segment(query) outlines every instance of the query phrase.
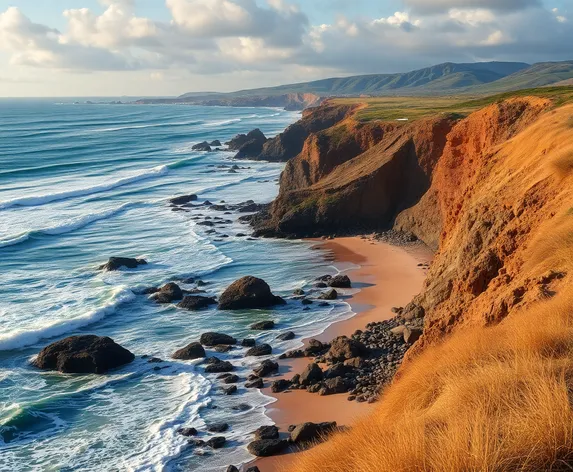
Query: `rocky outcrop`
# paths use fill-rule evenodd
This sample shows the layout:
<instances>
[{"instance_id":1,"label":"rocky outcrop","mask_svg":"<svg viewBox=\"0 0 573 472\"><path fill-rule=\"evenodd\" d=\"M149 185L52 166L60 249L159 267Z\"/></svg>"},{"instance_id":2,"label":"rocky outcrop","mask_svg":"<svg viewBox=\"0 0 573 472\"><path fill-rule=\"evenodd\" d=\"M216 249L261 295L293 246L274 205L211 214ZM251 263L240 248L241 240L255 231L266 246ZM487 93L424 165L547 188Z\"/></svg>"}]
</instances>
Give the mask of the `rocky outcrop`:
<instances>
[{"instance_id":1,"label":"rocky outcrop","mask_svg":"<svg viewBox=\"0 0 573 472\"><path fill-rule=\"evenodd\" d=\"M286 302L281 298L272 294L269 286L264 280L250 276L246 276L236 281L228 287L219 299L219 309L226 310L252 309L265 308L277 305L282 305Z\"/></svg>"},{"instance_id":2,"label":"rocky outcrop","mask_svg":"<svg viewBox=\"0 0 573 472\"><path fill-rule=\"evenodd\" d=\"M194 342L185 347L176 351L172 356L174 359L185 360L192 360L200 358L204 358L206 355L205 350L201 344L202 343Z\"/></svg>"},{"instance_id":3,"label":"rocky outcrop","mask_svg":"<svg viewBox=\"0 0 573 472\"><path fill-rule=\"evenodd\" d=\"M135 269L141 265L145 265L148 263L143 259L130 258L122 257L110 257L107 263L99 267L99 270L112 271L118 271L124 268L131 269Z\"/></svg>"},{"instance_id":4,"label":"rocky outcrop","mask_svg":"<svg viewBox=\"0 0 573 472\"><path fill-rule=\"evenodd\" d=\"M255 159L261 154L264 145L267 141L267 139L260 129L255 129L246 134L240 134L227 143L229 150L238 152L235 156L236 159Z\"/></svg>"},{"instance_id":5,"label":"rocky outcrop","mask_svg":"<svg viewBox=\"0 0 573 472\"><path fill-rule=\"evenodd\" d=\"M233 337L226 334L220 333L210 332L208 333L201 334L200 341L201 344L207 346L230 345L237 345L237 339Z\"/></svg>"},{"instance_id":6,"label":"rocky outcrop","mask_svg":"<svg viewBox=\"0 0 573 472\"><path fill-rule=\"evenodd\" d=\"M40 369L55 370L65 373L76 373L85 374L89 373L102 374L109 370L122 366L133 361L135 357L131 352L117 344L110 337L100 337L93 335L84 335L80 336L72 336L53 343L42 349L32 364Z\"/></svg>"},{"instance_id":7,"label":"rocky outcrop","mask_svg":"<svg viewBox=\"0 0 573 472\"><path fill-rule=\"evenodd\" d=\"M288 162L282 175L279 195L267 213L252 220L257 236L316 236L324 234L345 233L354 230L380 230L392 227L396 216L405 209L414 206L430 187L433 169L445 146L448 134L455 122L454 117L441 116L405 124L387 123L365 124L356 123L350 118L343 123L322 132L311 135L306 141L303 149L297 157Z\"/></svg>"},{"instance_id":8,"label":"rocky outcrop","mask_svg":"<svg viewBox=\"0 0 573 472\"><path fill-rule=\"evenodd\" d=\"M200 296L189 295L184 297L182 301L177 305L180 308L188 310L193 311L201 310L209 307L209 306L217 304L216 298Z\"/></svg>"}]
</instances>

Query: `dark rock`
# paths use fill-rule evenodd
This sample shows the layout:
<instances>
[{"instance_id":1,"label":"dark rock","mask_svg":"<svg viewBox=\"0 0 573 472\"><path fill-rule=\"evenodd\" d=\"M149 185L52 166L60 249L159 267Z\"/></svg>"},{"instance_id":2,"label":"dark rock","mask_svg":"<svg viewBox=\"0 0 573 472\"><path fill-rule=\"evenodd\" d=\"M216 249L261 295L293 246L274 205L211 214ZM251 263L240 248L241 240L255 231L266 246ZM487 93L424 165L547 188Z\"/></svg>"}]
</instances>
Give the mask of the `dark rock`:
<instances>
[{"instance_id":1,"label":"dark rock","mask_svg":"<svg viewBox=\"0 0 573 472\"><path fill-rule=\"evenodd\" d=\"M240 279L231 284L220 297L219 304L219 309L226 310L251 309L264 308L272 306L285 304L285 301L281 298L272 294L270 288L266 282L260 279L251 276L247 276Z\"/></svg>"},{"instance_id":2,"label":"dark rock","mask_svg":"<svg viewBox=\"0 0 573 472\"><path fill-rule=\"evenodd\" d=\"M205 445L207 443L203 440L197 439L192 439L188 441L188 445L189 444L196 447L201 447Z\"/></svg>"},{"instance_id":3,"label":"dark rock","mask_svg":"<svg viewBox=\"0 0 573 472\"><path fill-rule=\"evenodd\" d=\"M251 442L248 446L248 451L252 454L258 457L267 457L279 454L288 447L288 442L284 440L276 439L264 439L262 440L258 440Z\"/></svg>"},{"instance_id":4,"label":"dark rock","mask_svg":"<svg viewBox=\"0 0 573 472\"><path fill-rule=\"evenodd\" d=\"M187 204L198 199L197 195L193 194L189 195L187 195L176 197L175 197L169 200L170 203L176 205L182 205Z\"/></svg>"},{"instance_id":5,"label":"dark rock","mask_svg":"<svg viewBox=\"0 0 573 472\"><path fill-rule=\"evenodd\" d=\"M317 288L326 288L329 286L324 282L319 282L314 285Z\"/></svg>"},{"instance_id":6,"label":"dark rock","mask_svg":"<svg viewBox=\"0 0 573 472\"><path fill-rule=\"evenodd\" d=\"M202 222L198 222L197 225L204 226L213 227L215 224L211 221L200 221Z\"/></svg>"},{"instance_id":7,"label":"dark rock","mask_svg":"<svg viewBox=\"0 0 573 472\"><path fill-rule=\"evenodd\" d=\"M253 408L249 405L244 403L241 404L232 406L231 409L236 411L243 412L249 410Z\"/></svg>"},{"instance_id":8,"label":"dark rock","mask_svg":"<svg viewBox=\"0 0 573 472\"><path fill-rule=\"evenodd\" d=\"M256 344L256 340L254 339L248 338L244 338L241 344L244 347L254 347Z\"/></svg>"},{"instance_id":9,"label":"dark rock","mask_svg":"<svg viewBox=\"0 0 573 472\"><path fill-rule=\"evenodd\" d=\"M220 140L214 140L210 143L210 146L214 147L218 147L222 146L222 142L221 144Z\"/></svg>"},{"instance_id":10,"label":"dark rock","mask_svg":"<svg viewBox=\"0 0 573 472\"><path fill-rule=\"evenodd\" d=\"M237 345L237 340L230 336L225 334L212 332L208 332L201 335L200 342L201 344L206 346L227 345Z\"/></svg>"},{"instance_id":11,"label":"dark rock","mask_svg":"<svg viewBox=\"0 0 573 472\"><path fill-rule=\"evenodd\" d=\"M294 339L296 336L294 332L290 331L278 335L276 339L280 341L286 341Z\"/></svg>"},{"instance_id":12,"label":"dark rock","mask_svg":"<svg viewBox=\"0 0 573 472\"><path fill-rule=\"evenodd\" d=\"M224 432L228 430L229 428L229 424L227 423L217 423L209 425L208 425L207 429L209 432L218 433Z\"/></svg>"},{"instance_id":13,"label":"dark rock","mask_svg":"<svg viewBox=\"0 0 573 472\"><path fill-rule=\"evenodd\" d=\"M256 466L251 466L253 467L249 467L245 472L261 472L259 468Z\"/></svg>"},{"instance_id":14,"label":"dark rock","mask_svg":"<svg viewBox=\"0 0 573 472\"><path fill-rule=\"evenodd\" d=\"M297 289L292 293L297 296L301 296L305 295L305 294L304 290L300 289Z\"/></svg>"},{"instance_id":15,"label":"dark rock","mask_svg":"<svg viewBox=\"0 0 573 472\"><path fill-rule=\"evenodd\" d=\"M301 300L301 303L304 305L309 305L313 303L313 301L309 299L305 298Z\"/></svg>"},{"instance_id":16,"label":"dark rock","mask_svg":"<svg viewBox=\"0 0 573 472\"><path fill-rule=\"evenodd\" d=\"M271 385L271 390L273 393L277 393L282 392L290 388L291 384L291 382L287 380L283 379L279 379L281 380L274 381Z\"/></svg>"},{"instance_id":17,"label":"dark rock","mask_svg":"<svg viewBox=\"0 0 573 472\"><path fill-rule=\"evenodd\" d=\"M337 427L336 422L328 422L316 424L308 422L297 426L291 433L291 441L296 444L302 444L324 440L325 436L335 431Z\"/></svg>"},{"instance_id":18,"label":"dark rock","mask_svg":"<svg viewBox=\"0 0 573 472\"><path fill-rule=\"evenodd\" d=\"M223 380L224 383L229 384L233 384L239 382L240 378L236 375L227 375Z\"/></svg>"},{"instance_id":19,"label":"dark rock","mask_svg":"<svg viewBox=\"0 0 573 472\"><path fill-rule=\"evenodd\" d=\"M224 437L214 437L210 439L204 444L214 449L218 449L223 448L226 442L226 438Z\"/></svg>"},{"instance_id":20,"label":"dark rock","mask_svg":"<svg viewBox=\"0 0 573 472\"><path fill-rule=\"evenodd\" d=\"M51 370L57 370L64 373L91 373L102 374L109 370L122 366L133 361L135 357L131 352L117 344L110 337L100 337L93 335L83 335L79 336L71 336L53 343L42 349L32 364L40 369Z\"/></svg>"},{"instance_id":21,"label":"dark rock","mask_svg":"<svg viewBox=\"0 0 573 472\"><path fill-rule=\"evenodd\" d=\"M161 287L158 292L154 294L152 298L159 303L170 303L176 300L181 300L183 297L183 293L180 287L175 283L171 282Z\"/></svg>"},{"instance_id":22,"label":"dark rock","mask_svg":"<svg viewBox=\"0 0 573 472\"><path fill-rule=\"evenodd\" d=\"M199 143L192 146L192 150L195 151L199 151L206 152L211 151L211 148L208 142L206 141Z\"/></svg>"},{"instance_id":23,"label":"dark rock","mask_svg":"<svg viewBox=\"0 0 573 472\"><path fill-rule=\"evenodd\" d=\"M226 468L226 472L240 472L238 468L233 465L229 465L227 469Z\"/></svg>"},{"instance_id":24,"label":"dark rock","mask_svg":"<svg viewBox=\"0 0 573 472\"><path fill-rule=\"evenodd\" d=\"M336 300L338 297L338 293L335 289L331 289L326 292L321 294L318 298L318 299L323 300Z\"/></svg>"},{"instance_id":25,"label":"dark rock","mask_svg":"<svg viewBox=\"0 0 573 472\"><path fill-rule=\"evenodd\" d=\"M324 386L320 389L319 394L324 396L326 395L330 395L342 393L346 393L348 390L348 386L342 377L336 377L327 380L324 382Z\"/></svg>"},{"instance_id":26,"label":"dark rock","mask_svg":"<svg viewBox=\"0 0 573 472\"><path fill-rule=\"evenodd\" d=\"M262 378L258 378L258 379L248 382L245 385L245 387L249 389L252 388L257 388L262 389L264 386L264 382Z\"/></svg>"},{"instance_id":27,"label":"dark rock","mask_svg":"<svg viewBox=\"0 0 573 472\"><path fill-rule=\"evenodd\" d=\"M250 329L253 330L271 330L275 328L275 322L273 321L262 321L251 325Z\"/></svg>"},{"instance_id":28,"label":"dark rock","mask_svg":"<svg viewBox=\"0 0 573 472\"><path fill-rule=\"evenodd\" d=\"M420 319L424 318L425 314L424 308L420 306L413 303L410 303L402 310L401 315L402 318L407 321L411 321L416 319Z\"/></svg>"},{"instance_id":29,"label":"dark rock","mask_svg":"<svg viewBox=\"0 0 573 472\"><path fill-rule=\"evenodd\" d=\"M258 440L279 439L279 430L277 426L271 425L273 426L262 426L258 428L255 432L255 439Z\"/></svg>"},{"instance_id":30,"label":"dark rock","mask_svg":"<svg viewBox=\"0 0 573 472\"><path fill-rule=\"evenodd\" d=\"M341 363L338 363L333 365L328 369L324 373L324 379L332 379L338 377L343 377L348 374L353 372L355 370L352 366Z\"/></svg>"},{"instance_id":31,"label":"dark rock","mask_svg":"<svg viewBox=\"0 0 573 472\"><path fill-rule=\"evenodd\" d=\"M230 372L234 370L234 367L230 362L226 361L218 361L218 362L210 364L206 366L205 371L207 373L217 373Z\"/></svg>"},{"instance_id":32,"label":"dark rock","mask_svg":"<svg viewBox=\"0 0 573 472\"><path fill-rule=\"evenodd\" d=\"M204 358L206 355L205 351L202 345L198 342L194 342L175 352L172 356L174 359L185 360L192 360L200 358Z\"/></svg>"},{"instance_id":33,"label":"dark rock","mask_svg":"<svg viewBox=\"0 0 573 472\"><path fill-rule=\"evenodd\" d=\"M308 344L308 345L305 349L304 353L306 356L310 356L322 353L324 351L325 351L330 348L330 345L326 343L322 343L321 341L315 339L311 339Z\"/></svg>"},{"instance_id":34,"label":"dark rock","mask_svg":"<svg viewBox=\"0 0 573 472\"><path fill-rule=\"evenodd\" d=\"M321 282L328 282L334 278L330 275L324 275L316 278L315 280Z\"/></svg>"},{"instance_id":35,"label":"dark rock","mask_svg":"<svg viewBox=\"0 0 573 472\"><path fill-rule=\"evenodd\" d=\"M332 341L331 346L327 354L328 358L334 361L343 362L348 359L367 356L369 351L366 346L360 342L343 336L337 338Z\"/></svg>"},{"instance_id":36,"label":"dark rock","mask_svg":"<svg viewBox=\"0 0 573 472\"><path fill-rule=\"evenodd\" d=\"M306 368L300 375L300 385L307 386L319 382L323 379L323 372L319 366L315 363L310 363Z\"/></svg>"},{"instance_id":37,"label":"dark rock","mask_svg":"<svg viewBox=\"0 0 573 472\"><path fill-rule=\"evenodd\" d=\"M237 393L238 389L236 385L232 385L228 387L223 387L222 390L224 395L232 395L236 393Z\"/></svg>"},{"instance_id":38,"label":"dark rock","mask_svg":"<svg viewBox=\"0 0 573 472\"><path fill-rule=\"evenodd\" d=\"M190 427L192 428L181 428L177 430L177 433L183 436L188 437L195 436L199 433L198 432L195 428Z\"/></svg>"},{"instance_id":39,"label":"dark rock","mask_svg":"<svg viewBox=\"0 0 573 472\"><path fill-rule=\"evenodd\" d=\"M177 306L180 308L192 311L195 311L207 308L212 305L217 304L216 299L211 297L206 297L194 295L189 295L184 297L184 298Z\"/></svg>"},{"instance_id":40,"label":"dark rock","mask_svg":"<svg viewBox=\"0 0 573 472\"><path fill-rule=\"evenodd\" d=\"M134 269L141 265L145 265L148 263L144 259L140 259L120 257L110 257L107 263L99 267L100 270L113 271L117 271L123 268Z\"/></svg>"},{"instance_id":41,"label":"dark rock","mask_svg":"<svg viewBox=\"0 0 573 472\"><path fill-rule=\"evenodd\" d=\"M272 347L268 344L262 344L251 348L246 352L246 356L261 356L270 355L272 352Z\"/></svg>"},{"instance_id":42,"label":"dark rock","mask_svg":"<svg viewBox=\"0 0 573 472\"><path fill-rule=\"evenodd\" d=\"M344 275L338 275L334 277L328 282L329 287L340 288L351 288L351 282L348 276Z\"/></svg>"},{"instance_id":43,"label":"dark rock","mask_svg":"<svg viewBox=\"0 0 573 472\"><path fill-rule=\"evenodd\" d=\"M254 373L260 377L268 377L269 375L270 374L278 371L279 367L277 363L271 360L266 360L262 362L260 366L255 369L254 368Z\"/></svg>"}]
</instances>

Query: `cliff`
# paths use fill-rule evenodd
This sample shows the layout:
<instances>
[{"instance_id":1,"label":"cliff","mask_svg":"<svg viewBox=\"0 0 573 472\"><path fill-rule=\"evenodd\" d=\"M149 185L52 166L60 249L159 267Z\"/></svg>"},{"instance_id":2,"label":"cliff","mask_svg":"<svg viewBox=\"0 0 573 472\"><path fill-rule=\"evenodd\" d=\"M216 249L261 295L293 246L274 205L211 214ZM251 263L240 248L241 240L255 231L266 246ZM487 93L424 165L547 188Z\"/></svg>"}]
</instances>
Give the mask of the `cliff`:
<instances>
[{"instance_id":1,"label":"cliff","mask_svg":"<svg viewBox=\"0 0 573 472\"><path fill-rule=\"evenodd\" d=\"M357 111L334 127L309 136L301 153L288 163L281 179L281 192L267 215L259 217L256 223L260 235L312 235L363 229L396 229L412 233L437 251L423 291L414 301L424 312L424 334L411 349L393 385L384 394L375 413L351 430L304 454L292 470L429 471L487 470L496 471L568 470L573 462L573 412L570 401L573 373L573 292L568 288L573 267L573 220L570 213L573 196L573 105L567 104L569 98L556 99L539 95L496 100L465 117L443 112L411 122L360 122Z\"/></svg>"}]
</instances>

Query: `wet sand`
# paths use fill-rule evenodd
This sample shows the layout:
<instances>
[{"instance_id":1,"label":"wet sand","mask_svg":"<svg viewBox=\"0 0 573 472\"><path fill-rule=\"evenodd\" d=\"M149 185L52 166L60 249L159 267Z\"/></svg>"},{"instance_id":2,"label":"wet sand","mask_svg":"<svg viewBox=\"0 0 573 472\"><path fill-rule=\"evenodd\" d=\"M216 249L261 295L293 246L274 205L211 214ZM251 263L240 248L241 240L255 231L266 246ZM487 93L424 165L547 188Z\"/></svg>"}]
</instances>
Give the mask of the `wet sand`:
<instances>
[{"instance_id":1,"label":"wet sand","mask_svg":"<svg viewBox=\"0 0 573 472\"><path fill-rule=\"evenodd\" d=\"M399 247L358 237L351 237L325 241L317 241L317 247L326 250L328 255L337 266L360 266L344 271L352 280L353 288L360 288L359 292L347 299L356 315L349 319L331 325L320 335L314 338L324 341L329 341L338 336L345 335L349 336L371 322L386 320L394 317L391 307L404 306L421 291L427 271L418 264L429 263L432 257L431 251L423 246ZM360 417L371 411L373 404L351 402L347 400L348 394L321 396L301 390L295 390L273 395L268 386L262 391L267 395L274 397L278 400L267 408L267 413L283 432L287 431L289 425L310 422L336 421L340 425L351 426ZM276 457L258 459L252 464L259 467L262 472L279 472L287 469L290 462L296 457L296 453L287 453ZM310 361L306 358L280 361L280 376L272 379L290 378L296 373L300 373Z\"/></svg>"}]
</instances>

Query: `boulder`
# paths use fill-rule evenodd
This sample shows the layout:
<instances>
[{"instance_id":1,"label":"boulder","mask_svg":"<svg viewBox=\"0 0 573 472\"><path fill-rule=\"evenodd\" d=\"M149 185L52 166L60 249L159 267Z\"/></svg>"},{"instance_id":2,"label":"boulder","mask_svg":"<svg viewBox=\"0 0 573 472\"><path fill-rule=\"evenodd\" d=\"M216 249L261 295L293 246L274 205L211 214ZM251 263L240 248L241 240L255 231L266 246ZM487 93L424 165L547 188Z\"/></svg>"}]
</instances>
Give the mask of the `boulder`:
<instances>
[{"instance_id":1,"label":"boulder","mask_svg":"<svg viewBox=\"0 0 573 472\"><path fill-rule=\"evenodd\" d=\"M197 436L198 432L195 428L189 427L191 428L181 428L177 430L177 433L185 437Z\"/></svg>"},{"instance_id":2,"label":"boulder","mask_svg":"<svg viewBox=\"0 0 573 472\"><path fill-rule=\"evenodd\" d=\"M246 338L242 340L241 345L244 347L254 347L256 344L256 340L251 338Z\"/></svg>"},{"instance_id":3,"label":"boulder","mask_svg":"<svg viewBox=\"0 0 573 472\"><path fill-rule=\"evenodd\" d=\"M226 438L224 437L213 437L206 442L206 445L214 449L218 449L223 448L226 442Z\"/></svg>"},{"instance_id":4,"label":"boulder","mask_svg":"<svg viewBox=\"0 0 573 472\"><path fill-rule=\"evenodd\" d=\"M262 362L260 366L254 369L254 373L260 377L268 377L270 374L278 371L279 367L278 363L269 359Z\"/></svg>"},{"instance_id":5,"label":"boulder","mask_svg":"<svg viewBox=\"0 0 573 472\"><path fill-rule=\"evenodd\" d=\"M206 297L194 295L189 295L184 297L182 301L177 305L180 308L192 311L196 311L207 308L212 305L217 303L216 299L211 297Z\"/></svg>"},{"instance_id":6,"label":"boulder","mask_svg":"<svg viewBox=\"0 0 573 472\"><path fill-rule=\"evenodd\" d=\"M331 287L338 288L351 288L351 282L348 276L344 275L337 275L328 281L328 285Z\"/></svg>"},{"instance_id":7,"label":"boulder","mask_svg":"<svg viewBox=\"0 0 573 472\"><path fill-rule=\"evenodd\" d=\"M114 342L111 338L92 335L82 335L80 336L71 336L53 343L41 350L33 363L37 368L48 370L57 370L64 373L91 373L102 374L109 370L122 366L133 361L135 357L131 352Z\"/></svg>"},{"instance_id":8,"label":"boulder","mask_svg":"<svg viewBox=\"0 0 573 472\"><path fill-rule=\"evenodd\" d=\"M313 301L309 299L305 298L301 300L302 305L309 305L313 304Z\"/></svg>"},{"instance_id":9,"label":"boulder","mask_svg":"<svg viewBox=\"0 0 573 472\"><path fill-rule=\"evenodd\" d=\"M310 363L300 375L300 385L306 386L322 381L323 377L323 372L319 366L315 363Z\"/></svg>"},{"instance_id":10,"label":"boulder","mask_svg":"<svg viewBox=\"0 0 573 472\"><path fill-rule=\"evenodd\" d=\"M332 379L338 377L343 377L348 374L354 372L354 366L342 363L337 363L328 368L324 373L324 379Z\"/></svg>"},{"instance_id":11,"label":"boulder","mask_svg":"<svg viewBox=\"0 0 573 472\"><path fill-rule=\"evenodd\" d=\"M220 140L214 140L210 143L210 146L214 147L218 147L222 146L222 144Z\"/></svg>"},{"instance_id":12,"label":"boulder","mask_svg":"<svg viewBox=\"0 0 573 472\"><path fill-rule=\"evenodd\" d=\"M230 428L228 423L215 423L213 424L208 425L207 429L209 432L216 433L221 433L226 431Z\"/></svg>"},{"instance_id":13,"label":"boulder","mask_svg":"<svg viewBox=\"0 0 573 472\"><path fill-rule=\"evenodd\" d=\"M349 359L366 356L369 352L367 347L360 342L346 337L347 336L342 336L333 340L330 348L326 356L333 361L342 362Z\"/></svg>"},{"instance_id":14,"label":"boulder","mask_svg":"<svg viewBox=\"0 0 573 472\"><path fill-rule=\"evenodd\" d=\"M294 339L296 336L294 332L290 331L278 335L276 339L280 341L286 341Z\"/></svg>"},{"instance_id":15,"label":"boulder","mask_svg":"<svg viewBox=\"0 0 573 472\"><path fill-rule=\"evenodd\" d=\"M322 293L318 298L318 299L323 300L336 300L338 297L338 293L335 289L331 289L326 292Z\"/></svg>"},{"instance_id":16,"label":"boulder","mask_svg":"<svg viewBox=\"0 0 573 472\"><path fill-rule=\"evenodd\" d=\"M231 284L220 297L219 304L219 309L226 310L251 309L264 308L272 306L285 304L285 301L281 298L272 294L269 285L263 280L252 276L248 276L240 279Z\"/></svg>"},{"instance_id":17,"label":"boulder","mask_svg":"<svg viewBox=\"0 0 573 472\"><path fill-rule=\"evenodd\" d=\"M296 289L295 291L294 289L293 295L297 296L301 296L305 295L305 294L304 290L300 289Z\"/></svg>"},{"instance_id":18,"label":"boulder","mask_svg":"<svg viewBox=\"0 0 573 472\"><path fill-rule=\"evenodd\" d=\"M257 356L257 357L261 356L270 355L272 352L272 347L268 344L261 344L259 345L251 348L246 352L246 356Z\"/></svg>"},{"instance_id":19,"label":"boulder","mask_svg":"<svg viewBox=\"0 0 573 472\"><path fill-rule=\"evenodd\" d=\"M230 363L231 362L218 360L218 362L212 363L206 366L205 368L205 372L208 373L219 373L230 372L234 370L234 366Z\"/></svg>"},{"instance_id":20,"label":"boulder","mask_svg":"<svg viewBox=\"0 0 573 472\"><path fill-rule=\"evenodd\" d=\"M195 151L200 151L205 152L211 151L211 147L207 141L206 141L199 143L192 146L192 150Z\"/></svg>"},{"instance_id":21,"label":"boulder","mask_svg":"<svg viewBox=\"0 0 573 472\"><path fill-rule=\"evenodd\" d=\"M326 343L322 343L322 342L313 338L309 342L307 347L305 348L304 353L307 357L322 353L324 351L325 351L330 348L330 345Z\"/></svg>"},{"instance_id":22,"label":"boulder","mask_svg":"<svg viewBox=\"0 0 573 472\"><path fill-rule=\"evenodd\" d=\"M222 391L224 395L232 395L236 393L237 393L238 389L236 385L230 385L232 386L222 388Z\"/></svg>"},{"instance_id":23,"label":"boulder","mask_svg":"<svg viewBox=\"0 0 573 472\"><path fill-rule=\"evenodd\" d=\"M273 321L261 321L250 326L251 331L252 330L271 330L275 328L275 322Z\"/></svg>"},{"instance_id":24,"label":"boulder","mask_svg":"<svg viewBox=\"0 0 573 472\"><path fill-rule=\"evenodd\" d=\"M336 378L327 379L324 383L323 387L319 390L319 394L323 396L344 393L348 392L348 385L342 377L334 377Z\"/></svg>"},{"instance_id":25,"label":"boulder","mask_svg":"<svg viewBox=\"0 0 573 472\"><path fill-rule=\"evenodd\" d=\"M255 439L258 440L279 439L279 430L277 426L273 425L271 426L262 426L258 428L255 432Z\"/></svg>"},{"instance_id":26,"label":"boulder","mask_svg":"<svg viewBox=\"0 0 573 472\"><path fill-rule=\"evenodd\" d=\"M240 381L239 376L235 375L227 375L223 380L224 383L229 384L234 384Z\"/></svg>"},{"instance_id":27,"label":"boulder","mask_svg":"<svg viewBox=\"0 0 573 472\"><path fill-rule=\"evenodd\" d=\"M405 307L401 313L401 316L404 320L409 321L416 319L422 319L425 315L425 311L423 307L415 304L411 302Z\"/></svg>"},{"instance_id":28,"label":"boulder","mask_svg":"<svg viewBox=\"0 0 573 472\"><path fill-rule=\"evenodd\" d=\"M288 441L277 439L265 439L261 440L256 440L252 442L248 446L248 451L252 454L258 457L267 457L276 455L280 453L285 450L288 446Z\"/></svg>"},{"instance_id":29,"label":"boulder","mask_svg":"<svg viewBox=\"0 0 573 472\"><path fill-rule=\"evenodd\" d=\"M181 300L183 297L183 293L180 287L175 283L171 282L161 287L152 297L156 302L161 303L171 303L176 300Z\"/></svg>"},{"instance_id":30,"label":"boulder","mask_svg":"<svg viewBox=\"0 0 573 472\"><path fill-rule=\"evenodd\" d=\"M336 422L313 423L309 422L296 426L293 430L290 437L292 442L296 444L302 444L312 442L317 442L322 440L329 434L336 430L337 426Z\"/></svg>"},{"instance_id":31,"label":"boulder","mask_svg":"<svg viewBox=\"0 0 573 472\"><path fill-rule=\"evenodd\" d=\"M247 468L245 472L261 472L259 468L256 466L252 466L252 467Z\"/></svg>"},{"instance_id":32,"label":"boulder","mask_svg":"<svg viewBox=\"0 0 573 472\"><path fill-rule=\"evenodd\" d=\"M99 267L100 270L113 271L118 271L124 268L130 269L134 269L141 265L145 265L148 263L144 259L140 259L121 257L110 257L107 263Z\"/></svg>"},{"instance_id":33,"label":"boulder","mask_svg":"<svg viewBox=\"0 0 573 472\"><path fill-rule=\"evenodd\" d=\"M279 393L289 389L291 385L291 382L285 379L279 379L281 380L274 381L271 385L271 391L274 393Z\"/></svg>"},{"instance_id":34,"label":"boulder","mask_svg":"<svg viewBox=\"0 0 573 472\"><path fill-rule=\"evenodd\" d=\"M183 205L189 203L198 199L198 196L194 194L189 194L191 195L185 195L177 197L171 198L169 202L174 205Z\"/></svg>"},{"instance_id":35,"label":"boulder","mask_svg":"<svg viewBox=\"0 0 573 472\"><path fill-rule=\"evenodd\" d=\"M237 345L237 340L230 336L225 334L212 332L208 332L201 335L200 339L200 343L205 346L230 345Z\"/></svg>"},{"instance_id":36,"label":"boulder","mask_svg":"<svg viewBox=\"0 0 573 472\"><path fill-rule=\"evenodd\" d=\"M244 158L256 158L260 155L267 140L264 134L258 129L250 131L247 135L239 135L232 139L228 144L230 150L238 151L235 158L239 159Z\"/></svg>"},{"instance_id":37,"label":"boulder","mask_svg":"<svg viewBox=\"0 0 573 472\"><path fill-rule=\"evenodd\" d=\"M257 388L262 389L264 386L264 382L262 378L257 378L259 379L256 379L246 383L245 386L245 387L249 389L253 388Z\"/></svg>"},{"instance_id":38,"label":"boulder","mask_svg":"<svg viewBox=\"0 0 573 472\"><path fill-rule=\"evenodd\" d=\"M233 465L229 465L226 470L226 472L240 472L238 468L237 467Z\"/></svg>"},{"instance_id":39,"label":"boulder","mask_svg":"<svg viewBox=\"0 0 573 472\"><path fill-rule=\"evenodd\" d=\"M193 342L185 347L176 351L172 356L174 359L185 360L192 360L200 358L204 358L206 355L205 350L201 344L197 342Z\"/></svg>"}]
</instances>

